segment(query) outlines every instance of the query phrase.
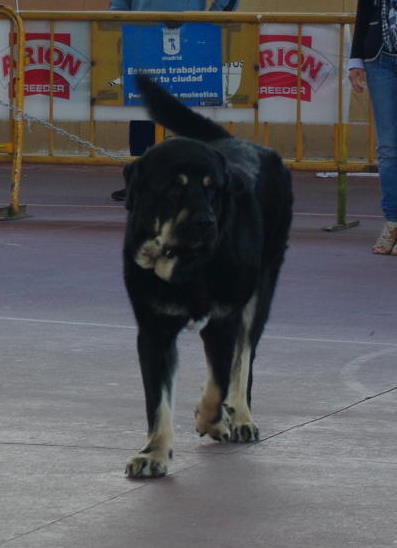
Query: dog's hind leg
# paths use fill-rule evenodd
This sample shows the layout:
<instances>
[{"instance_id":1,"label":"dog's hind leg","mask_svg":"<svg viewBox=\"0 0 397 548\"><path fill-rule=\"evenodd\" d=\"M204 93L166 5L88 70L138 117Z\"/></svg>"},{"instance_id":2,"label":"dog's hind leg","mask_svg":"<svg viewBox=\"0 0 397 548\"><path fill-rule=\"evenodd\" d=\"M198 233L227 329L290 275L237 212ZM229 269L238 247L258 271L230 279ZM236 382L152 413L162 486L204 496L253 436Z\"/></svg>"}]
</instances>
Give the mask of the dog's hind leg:
<instances>
[{"instance_id":1,"label":"dog's hind leg","mask_svg":"<svg viewBox=\"0 0 397 548\"><path fill-rule=\"evenodd\" d=\"M138 337L138 349L146 399L146 406L148 425L148 441L138 455L132 457L126 465L126 475L130 478L159 477L166 475L169 461L172 457L173 430L172 421L173 380L177 361L176 344L177 331L165 331L140 329Z\"/></svg>"},{"instance_id":2,"label":"dog's hind leg","mask_svg":"<svg viewBox=\"0 0 397 548\"><path fill-rule=\"evenodd\" d=\"M237 442L250 442L259 439L259 431L252 418L251 409L252 368L255 357L256 348L261 336L268 317L281 263L276 261L273 267L263 272L257 291L244 308L242 316L241 328L236 342L231 370L228 392L225 402L231 418L231 440Z\"/></svg>"},{"instance_id":3,"label":"dog's hind leg","mask_svg":"<svg viewBox=\"0 0 397 548\"><path fill-rule=\"evenodd\" d=\"M255 294L246 305L243 310L241 323L238 336L235 343L228 390L227 396L225 400L225 404L231 418L231 441L238 442L251 442L259 439L259 432L256 425L253 421L250 408L251 396L252 374L252 363L254 358L256 342L254 345L251 334L255 319L257 306L257 297Z\"/></svg>"},{"instance_id":4,"label":"dog's hind leg","mask_svg":"<svg viewBox=\"0 0 397 548\"><path fill-rule=\"evenodd\" d=\"M231 422L228 410L224 403L228 390L230 378L230 373L233 356L234 343L238 333L239 321L237 317L211 320L200 333L203 340L207 362L207 379L203 390L201 399L196 409L196 428L200 435L208 435L218 441L231 441Z\"/></svg>"},{"instance_id":5,"label":"dog's hind leg","mask_svg":"<svg viewBox=\"0 0 397 548\"><path fill-rule=\"evenodd\" d=\"M208 378L196 414L196 427L200 434L209 434L212 438L222 441L235 441L250 442L258 439L258 429L252 418L250 408L250 393L252 378L251 370L254 351L252 344L251 332L256 314L257 300L255 295L248 302L239 316L234 318L210 322L202 332L208 364Z\"/></svg>"}]
</instances>

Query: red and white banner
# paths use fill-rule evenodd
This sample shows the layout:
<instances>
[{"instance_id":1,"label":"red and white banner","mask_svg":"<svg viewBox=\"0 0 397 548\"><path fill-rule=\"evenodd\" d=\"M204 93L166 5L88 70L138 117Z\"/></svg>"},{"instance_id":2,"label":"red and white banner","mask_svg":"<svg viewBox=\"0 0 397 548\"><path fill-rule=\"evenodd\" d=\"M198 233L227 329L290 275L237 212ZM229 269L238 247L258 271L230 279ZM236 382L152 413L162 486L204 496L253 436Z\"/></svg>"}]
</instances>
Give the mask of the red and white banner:
<instances>
[{"instance_id":1,"label":"red and white banner","mask_svg":"<svg viewBox=\"0 0 397 548\"><path fill-rule=\"evenodd\" d=\"M298 47L297 25L263 24L261 27L259 49L259 121L283 123L292 123L296 122L297 98L300 93L302 122L318 124L336 123L338 119L339 32L339 26L335 25L324 26L302 25L301 45ZM344 110L346 116L348 107L350 88L344 70ZM348 52L348 44L346 43L344 55L345 60ZM300 83L298 76L300 70Z\"/></svg>"},{"instance_id":2,"label":"red and white banner","mask_svg":"<svg viewBox=\"0 0 397 548\"><path fill-rule=\"evenodd\" d=\"M27 30L26 35L25 60L25 108L27 112L42 119L48 119L49 107L49 97L51 93L54 99L54 119L65 121L83 121L89 119L90 81L90 49L89 24L84 22L60 22L56 24L56 28L53 38L53 45L51 53L51 36L46 22L27 22L25 24ZM15 36L9 34L9 25L7 21L0 21L0 98L7 101L9 92L10 80L13 74L9 43L15 42ZM53 74L51 79L50 65L53 54ZM0 116L4 118L4 108Z\"/></svg>"}]
</instances>

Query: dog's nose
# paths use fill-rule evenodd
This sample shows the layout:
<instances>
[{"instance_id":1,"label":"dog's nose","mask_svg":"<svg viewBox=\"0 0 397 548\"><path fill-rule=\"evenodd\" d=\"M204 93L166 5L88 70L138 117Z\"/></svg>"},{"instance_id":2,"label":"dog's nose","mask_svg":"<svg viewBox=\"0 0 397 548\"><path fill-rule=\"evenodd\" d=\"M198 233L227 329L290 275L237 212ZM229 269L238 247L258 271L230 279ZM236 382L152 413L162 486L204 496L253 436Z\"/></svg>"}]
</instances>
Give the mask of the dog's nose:
<instances>
[{"instance_id":1,"label":"dog's nose","mask_svg":"<svg viewBox=\"0 0 397 548\"><path fill-rule=\"evenodd\" d=\"M164 246L162 252L163 255L169 259L170 259L176 256L176 252L174 248L168 246Z\"/></svg>"}]
</instances>

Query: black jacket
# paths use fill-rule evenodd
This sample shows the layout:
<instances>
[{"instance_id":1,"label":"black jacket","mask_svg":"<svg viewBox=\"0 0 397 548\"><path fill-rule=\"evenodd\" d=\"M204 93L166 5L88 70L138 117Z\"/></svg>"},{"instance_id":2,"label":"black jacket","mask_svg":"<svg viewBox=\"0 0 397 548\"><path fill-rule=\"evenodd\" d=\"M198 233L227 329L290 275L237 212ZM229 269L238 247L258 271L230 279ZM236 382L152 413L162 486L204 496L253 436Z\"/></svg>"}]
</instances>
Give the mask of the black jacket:
<instances>
[{"instance_id":1,"label":"black jacket","mask_svg":"<svg viewBox=\"0 0 397 548\"><path fill-rule=\"evenodd\" d=\"M362 59L372 59L376 57L383 46L382 28L380 10L380 0L358 0L357 15L350 57Z\"/></svg>"}]
</instances>

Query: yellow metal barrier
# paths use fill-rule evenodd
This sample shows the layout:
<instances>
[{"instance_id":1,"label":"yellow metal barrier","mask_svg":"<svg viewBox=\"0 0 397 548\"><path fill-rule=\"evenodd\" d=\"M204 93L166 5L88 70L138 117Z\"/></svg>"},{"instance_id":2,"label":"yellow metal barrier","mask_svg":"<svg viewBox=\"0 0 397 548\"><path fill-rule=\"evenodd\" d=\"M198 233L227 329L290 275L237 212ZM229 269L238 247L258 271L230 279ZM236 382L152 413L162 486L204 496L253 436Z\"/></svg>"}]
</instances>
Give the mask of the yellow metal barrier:
<instances>
[{"instance_id":1,"label":"yellow metal barrier","mask_svg":"<svg viewBox=\"0 0 397 548\"><path fill-rule=\"evenodd\" d=\"M0 15L4 15L13 23L16 36L16 45L17 49L15 75L15 99L13 99L13 79L10 75L10 84L9 88L10 102L16 108L15 112L10 112L11 141L0 146L0 153L4 153L9 154L12 158L12 178L10 188L10 203L8 207L0 208L0 220L21 218L25 216L26 207L20 204L22 157L24 130L24 124L21 114L24 108L24 67L25 45L25 36L23 23L21 17L13 10L7 6L0 4Z\"/></svg>"},{"instance_id":2,"label":"yellow metal barrier","mask_svg":"<svg viewBox=\"0 0 397 548\"><path fill-rule=\"evenodd\" d=\"M54 46L57 23L67 21L89 22L92 42L93 28L94 24L174 22L210 22L224 25L245 24L254 26L259 36L259 26L264 23L287 24L297 25L297 44L298 58L302 53L302 28L303 24L328 25L338 25L339 31L338 98L337 119L333 129L333 153L328 157L323 158L308 157L305 153L305 141L308 131L302 119L301 74L301 63L297 67L297 85L295 135L295 153L284 158L286 162L293 170L326 171L338 172L337 223L327 229L345 228L353 224L346 222L346 196L347 172L356 171L375 171L377 165L375 157L375 141L372 117L365 125L367 147L365 160L355 160L349 157L348 145L350 124L345 121L343 115L344 106L343 81L346 69L344 55L345 27L354 23L354 14L276 13L209 12L117 12L113 11L97 12L21 11L20 15L24 22L33 21L44 21L49 25L50 45L50 84L54 83ZM54 101L53 86L50 85L48 121L47 125L48 137L48 153L44 155L36 153L24 155L24 160L42 163L53 163L117 164L130 159L129 157L109 158L100 153L95 147L98 143L97 124L94 111L95 99L91 98L87 131L92 147L88 154L56 154L53 127L58 123L54 115ZM259 122L256 109L254 120L251 125L251 138L261 141L264 145L272 146L274 128L275 124L268 122ZM156 140L162 139L163 131L157 127ZM17 105L21 108L23 97L17 96ZM10 9L2 8L8 13L14 20L15 15ZM234 131L238 123L229 123L229 127ZM22 42L23 36L20 36L19 48L23 48ZM15 123L18 128L22 123L18 118ZM18 34L23 35L23 29L20 25ZM13 149L19 150L14 139ZM256 57L251 65L257 65ZM22 82L21 74L18 82Z\"/></svg>"}]
</instances>

